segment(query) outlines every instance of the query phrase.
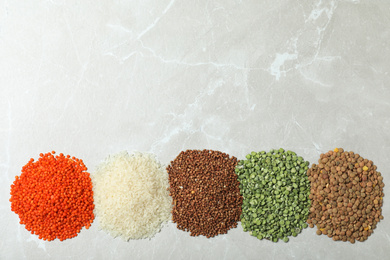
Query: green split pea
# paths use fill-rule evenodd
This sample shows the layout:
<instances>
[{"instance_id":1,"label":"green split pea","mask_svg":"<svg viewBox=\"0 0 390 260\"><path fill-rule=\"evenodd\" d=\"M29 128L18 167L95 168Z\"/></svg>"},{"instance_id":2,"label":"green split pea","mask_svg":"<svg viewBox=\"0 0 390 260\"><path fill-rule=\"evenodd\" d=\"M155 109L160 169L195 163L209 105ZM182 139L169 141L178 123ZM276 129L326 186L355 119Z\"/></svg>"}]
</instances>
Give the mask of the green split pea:
<instances>
[{"instance_id":1,"label":"green split pea","mask_svg":"<svg viewBox=\"0 0 390 260\"><path fill-rule=\"evenodd\" d=\"M310 183L306 173L308 169L309 163L292 151L286 151L282 148L278 150L263 151L259 152L252 152L246 156L246 160L241 160L238 164L235 170L240 184L240 192L243 197L241 224L245 232L250 231L250 234L260 239L266 239L276 242L280 239L287 243L290 236L297 236L303 229L307 227L306 221L308 217L310 205L309 195L310 193Z\"/></svg>"}]
</instances>

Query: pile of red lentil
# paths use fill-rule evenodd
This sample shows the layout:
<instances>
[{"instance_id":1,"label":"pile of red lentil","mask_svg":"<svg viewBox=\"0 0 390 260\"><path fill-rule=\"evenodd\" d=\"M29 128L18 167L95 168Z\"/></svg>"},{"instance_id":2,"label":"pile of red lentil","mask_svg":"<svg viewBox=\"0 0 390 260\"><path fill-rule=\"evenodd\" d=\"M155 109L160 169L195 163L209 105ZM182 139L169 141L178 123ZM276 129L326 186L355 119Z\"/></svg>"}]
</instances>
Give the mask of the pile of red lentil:
<instances>
[{"instance_id":1,"label":"pile of red lentil","mask_svg":"<svg viewBox=\"0 0 390 260\"><path fill-rule=\"evenodd\" d=\"M41 154L37 162L32 159L22 168L22 172L20 176L16 176L15 180L11 186L11 210L18 214L20 219L20 224L24 224L26 229L39 236L39 238L50 241L56 239L63 240L77 236L80 231L84 226L88 229L95 218L93 212L94 209L92 183L87 169L82 160L61 154L54 156L54 150L52 153Z\"/></svg>"},{"instance_id":2,"label":"pile of red lentil","mask_svg":"<svg viewBox=\"0 0 390 260\"><path fill-rule=\"evenodd\" d=\"M170 190L170 194L173 199L172 220L176 223L178 228L185 231L189 231L191 236L197 236L202 235L209 238L221 234L225 234L230 229L236 227L241 215L242 197L240 193L238 180L234 170L237 164L237 159L219 151L207 150L188 150L180 153L167 168L169 176Z\"/></svg>"}]
</instances>

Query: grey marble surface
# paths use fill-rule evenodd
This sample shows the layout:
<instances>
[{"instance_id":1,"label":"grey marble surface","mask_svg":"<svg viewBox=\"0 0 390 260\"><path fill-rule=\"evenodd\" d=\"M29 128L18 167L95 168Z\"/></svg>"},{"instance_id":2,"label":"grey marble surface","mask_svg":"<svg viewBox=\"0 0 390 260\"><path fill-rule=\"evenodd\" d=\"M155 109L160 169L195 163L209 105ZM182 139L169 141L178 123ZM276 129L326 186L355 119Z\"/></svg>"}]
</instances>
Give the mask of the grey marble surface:
<instances>
[{"instance_id":1,"label":"grey marble surface","mask_svg":"<svg viewBox=\"0 0 390 260\"><path fill-rule=\"evenodd\" d=\"M164 165L169 164L181 150L206 148L223 151L240 158L251 152L283 147L294 151L312 163L316 162L320 154L339 146L373 160L384 177L385 195L389 195L390 179L390 1L345 1L243 1L239 0L193 1L168 0L154 1L94 1L56 0L20 1L0 0L0 259L291 259L386 259L390 253L390 209L388 198L384 198L383 214L385 218L366 242L353 244L334 241L325 236L317 236L314 229L307 229L288 243L261 241L244 233L240 225L226 234L210 239L199 237L193 238L170 223L154 239L125 242L98 230L98 218L89 230L82 230L78 237L64 241L45 242L26 231L10 208L9 195L11 183L31 157L37 158L39 153L53 150L82 158L92 174L106 156L123 150L155 153Z\"/></svg>"}]
</instances>

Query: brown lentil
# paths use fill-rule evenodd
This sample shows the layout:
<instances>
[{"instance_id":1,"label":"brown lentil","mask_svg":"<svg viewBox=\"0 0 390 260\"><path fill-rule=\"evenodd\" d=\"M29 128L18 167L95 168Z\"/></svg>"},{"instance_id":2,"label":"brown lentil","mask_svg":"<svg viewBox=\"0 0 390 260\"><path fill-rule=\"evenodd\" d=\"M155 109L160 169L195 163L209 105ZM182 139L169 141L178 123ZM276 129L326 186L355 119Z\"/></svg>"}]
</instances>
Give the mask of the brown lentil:
<instances>
[{"instance_id":1,"label":"brown lentil","mask_svg":"<svg viewBox=\"0 0 390 260\"><path fill-rule=\"evenodd\" d=\"M307 171L311 185L311 192L310 197L312 201L312 205L310 209L308 221L310 227L316 225L318 229L316 233L319 235L323 234L333 238L333 240L349 241L353 244L357 241L363 242L372 234L378 222L382 219L383 189L384 185L381 173L376 171L377 167L369 160L363 158L358 154L351 152L346 152L341 148L337 148L333 151L330 151L324 154L321 154L317 164L313 164L311 168ZM331 171L323 170L325 169L331 169Z\"/></svg>"},{"instance_id":2,"label":"brown lentil","mask_svg":"<svg viewBox=\"0 0 390 260\"><path fill-rule=\"evenodd\" d=\"M237 223L240 219L243 198L240 194L239 185L234 169L237 164L237 159L219 151L207 150L187 150L180 153L171 163L167 168L170 186L169 190L173 200L172 219L180 230L189 231L191 236L197 236L202 235L209 238L221 234L225 234L231 228L237 227Z\"/></svg>"}]
</instances>

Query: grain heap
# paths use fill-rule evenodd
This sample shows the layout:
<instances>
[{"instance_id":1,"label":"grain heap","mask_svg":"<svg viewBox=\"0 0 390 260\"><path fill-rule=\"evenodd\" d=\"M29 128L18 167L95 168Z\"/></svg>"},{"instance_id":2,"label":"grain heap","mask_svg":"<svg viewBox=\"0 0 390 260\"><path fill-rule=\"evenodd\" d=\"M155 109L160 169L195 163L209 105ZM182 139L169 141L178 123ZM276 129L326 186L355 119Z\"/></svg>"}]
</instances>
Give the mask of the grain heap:
<instances>
[{"instance_id":1,"label":"grain heap","mask_svg":"<svg viewBox=\"0 0 390 260\"><path fill-rule=\"evenodd\" d=\"M173 198L174 206L172 210L173 222L177 223L178 228L185 231L189 231L191 236L203 235L209 238L221 234L225 234L230 229L237 226L241 212L242 198L239 191L239 183L235 174L234 169L237 164L237 159L219 151L205 150L188 150L181 152L167 168L169 174L170 194Z\"/></svg>"},{"instance_id":2,"label":"grain heap","mask_svg":"<svg viewBox=\"0 0 390 260\"><path fill-rule=\"evenodd\" d=\"M370 161L353 152L347 152L340 148L336 148L334 151L330 151L325 154L321 154L318 164L313 164L308 173L309 179L311 183L311 194L312 204L308 221L311 227L318 226L317 235L323 234L336 240L349 241L354 244L356 239L362 242L368 238L376 227L377 223L383 218L381 209L384 195L383 190L384 185L381 173L376 171L377 167Z\"/></svg>"},{"instance_id":3,"label":"grain heap","mask_svg":"<svg viewBox=\"0 0 390 260\"><path fill-rule=\"evenodd\" d=\"M92 182L83 161L74 157L66 156L62 154L55 156L54 150L52 153L40 154L40 158L35 163L33 158L23 167L21 175L16 177L14 182L11 186L11 210L18 214L20 219L20 224L25 224L26 229L39 236L39 238L50 241L56 239L63 240L77 236L77 235L84 226L88 229L95 218L93 212L94 206L93 201Z\"/></svg>"},{"instance_id":4,"label":"grain heap","mask_svg":"<svg viewBox=\"0 0 390 260\"><path fill-rule=\"evenodd\" d=\"M289 240L288 236L296 236L302 229L307 227L306 221L309 212L310 202L309 198L310 190L310 185L306 173L309 163L292 151L285 151L282 148L278 150L255 152L247 155L245 160L240 161L236 169L237 176L240 182L240 191L244 198L242 209L241 223L245 232L250 230L250 234L260 239L264 238L276 242L281 238L285 243Z\"/></svg>"},{"instance_id":5,"label":"grain heap","mask_svg":"<svg viewBox=\"0 0 390 260\"><path fill-rule=\"evenodd\" d=\"M169 196L168 187L168 177L167 173L154 156L150 154L137 153L130 155L126 152L122 152L113 156L109 156L98 168L96 174L92 176L94 187L96 210L96 214L99 220L99 224L101 229L109 233L114 237L120 236L123 240L150 238L160 231L163 223L168 221L171 215L172 200Z\"/></svg>"}]
</instances>

